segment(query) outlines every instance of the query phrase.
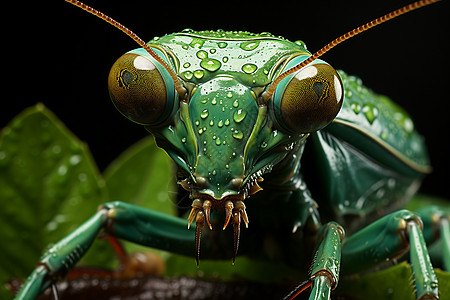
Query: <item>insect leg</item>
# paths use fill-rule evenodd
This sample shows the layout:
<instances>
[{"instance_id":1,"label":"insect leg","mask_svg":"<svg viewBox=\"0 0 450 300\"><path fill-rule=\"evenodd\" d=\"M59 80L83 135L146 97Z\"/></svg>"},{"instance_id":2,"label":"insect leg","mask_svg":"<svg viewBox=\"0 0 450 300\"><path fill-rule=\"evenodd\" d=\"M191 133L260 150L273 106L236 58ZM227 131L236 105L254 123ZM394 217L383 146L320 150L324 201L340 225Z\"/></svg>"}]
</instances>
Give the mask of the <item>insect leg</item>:
<instances>
[{"instance_id":1,"label":"insect leg","mask_svg":"<svg viewBox=\"0 0 450 300\"><path fill-rule=\"evenodd\" d=\"M17 295L15 300L24 299L34 299L47 288L59 277L66 274L82 257L95 239L99 231L104 224L106 210L101 210L72 233L57 243L46 252L42 257L37 267L28 278Z\"/></svg>"},{"instance_id":2,"label":"insect leg","mask_svg":"<svg viewBox=\"0 0 450 300\"><path fill-rule=\"evenodd\" d=\"M330 299L331 290L335 288L338 282L341 257L341 244L345 234L343 228L338 224L334 222L330 222L321 227L319 233L319 239L316 248L314 260L312 266L310 280L313 284L313 289L309 298L311 300L326 300ZM303 283L288 295L285 299L293 299L305 289L306 283Z\"/></svg>"},{"instance_id":3,"label":"insect leg","mask_svg":"<svg viewBox=\"0 0 450 300\"><path fill-rule=\"evenodd\" d=\"M331 281L329 277L325 276L318 276L314 279L314 283L313 288L310 295L309 300L329 300L331 296Z\"/></svg>"},{"instance_id":4,"label":"insect leg","mask_svg":"<svg viewBox=\"0 0 450 300\"><path fill-rule=\"evenodd\" d=\"M179 254L192 255L195 250L195 233L186 229L188 223L184 219L168 215L124 202L115 201L104 204L104 206L108 211L108 222L105 226L105 231L114 236L131 242L146 246L174 252Z\"/></svg>"},{"instance_id":5,"label":"insect leg","mask_svg":"<svg viewBox=\"0 0 450 300\"><path fill-rule=\"evenodd\" d=\"M330 294L332 289L336 288L338 282L341 257L341 244L345 234L343 228L338 224L334 222L331 222L323 225L319 232L319 240L312 267L311 276L311 280L314 280L313 287L309 300L330 299Z\"/></svg>"},{"instance_id":6,"label":"insect leg","mask_svg":"<svg viewBox=\"0 0 450 300\"><path fill-rule=\"evenodd\" d=\"M15 300L34 299L59 278L64 275L81 259L102 229L114 236L120 238L143 245L182 254L190 255L195 252L194 232L186 230L187 223L184 219L178 218L130 204L117 201L103 204L97 213L73 232L50 248L42 257L37 267L29 277L17 295Z\"/></svg>"},{"instance_id":7,"label":"insect leg","mask_svg":"<svg viewBox=\"0 0 450 300\"><path fill-rule=\"evenodd\" d=\"M441 241L441 246L439 247L439 251L435 251L434 256L430 254L433 260L437 255L438 260L442 262L443 268L450 272L450 210L437 206L428 206L417 211L421 218L423 222L424 227L423 232L424 238L427 244L430 245L440 239Z\"/></svg>"},{"instance_id":8,"label":"insect leg","mask_svg":"<svg viewBox=\"0 0 450 300\"><path fill-rule=\"evenodd\" d=\"M390 214L374 222L348 238L344 243L342 250L342 274L356 274L363 271L369 270L393 260L400 258L409 251L411 263L417 295L417 299L423 299L427 297L431 299L438 299L438 282L431 263L422 233L422 221L418 215L407 210L401 210Z\"/></svg>"}]
</instances>

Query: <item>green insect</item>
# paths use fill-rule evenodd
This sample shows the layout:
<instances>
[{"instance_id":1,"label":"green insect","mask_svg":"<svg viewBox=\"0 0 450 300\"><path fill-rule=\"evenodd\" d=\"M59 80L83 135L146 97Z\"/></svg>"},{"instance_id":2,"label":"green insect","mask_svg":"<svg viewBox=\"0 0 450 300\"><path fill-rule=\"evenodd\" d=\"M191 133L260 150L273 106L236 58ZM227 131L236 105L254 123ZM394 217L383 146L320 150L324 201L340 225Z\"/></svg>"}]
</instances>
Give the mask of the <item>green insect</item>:
<instances>
[{"instance_id":1,"label":"green insect","mask_svg":"<svg viewBox=\"0 0 450 300\"><path fill-rule=\"evenodd\" d=\"M311 55L302 42L293 42L265 33L187 30L157 38L146 44L133 33L112 19L77 1L68 1L110 22L129 35L143 47L124 54L112 67L108 80L110 97L118 110L129 119L142 125L155 136L158 145L165 150L178 166L178 182L189 194L192 205L187 221L122 202L105 203L93 217L47 251L15 299L33 299L50 286L54 287L54 280L69 271L84 254L102 229L116 237L151 247L186 255L195 255L198 264L200 258L231 258L234 264L237 254L249 254L256 258L282 259L300 267L308 260L312 259L311 276L287 296L290 300L312 285L311 299L329 299L331 292L338 284L340 274L357 274L374 268L394 259L409 258L413 270L417 299L439 299L438 283L425 246L437 238L433 230L441 233L443 244L442 257L446 268L450 270L450 214L444 209L433 206L417 212L398 210L418 189L421 179L430 169L425 147L409 116L396 104L364 87L357 78L336 70L318 57L335 45L358 33L396 16L435 1L420 1L358 28ZM313 174L303 174L301 157L306 147L312 147L315 161ZM310 180L317 180L323 188L311 194L306 184ZM267 236L271 237L271 247L267 247ZM310 245L311 236L317 241Z\"/></svg>"}]
</instances>

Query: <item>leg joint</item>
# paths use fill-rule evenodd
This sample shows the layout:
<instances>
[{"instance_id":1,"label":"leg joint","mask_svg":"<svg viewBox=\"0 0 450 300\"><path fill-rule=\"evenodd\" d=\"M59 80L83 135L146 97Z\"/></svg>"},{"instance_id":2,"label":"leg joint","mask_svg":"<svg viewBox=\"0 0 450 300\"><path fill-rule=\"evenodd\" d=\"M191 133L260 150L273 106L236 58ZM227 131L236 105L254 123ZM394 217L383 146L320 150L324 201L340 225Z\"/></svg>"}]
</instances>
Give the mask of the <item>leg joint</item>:
<instances>
[{"instance_id":1,"label":"leg joint","mask_svg":"<svg viewBox=\"0 0 450 300\"><path fill-rule=\"evenodd\" d=\"M330 282L330 286L333 291L337 286L338 280L339 279L328 270L322 269L311 275L310 280L314 282L316 278L316 277L323 276L324 276L328 278Z\"/></svg>"}]
</instances>

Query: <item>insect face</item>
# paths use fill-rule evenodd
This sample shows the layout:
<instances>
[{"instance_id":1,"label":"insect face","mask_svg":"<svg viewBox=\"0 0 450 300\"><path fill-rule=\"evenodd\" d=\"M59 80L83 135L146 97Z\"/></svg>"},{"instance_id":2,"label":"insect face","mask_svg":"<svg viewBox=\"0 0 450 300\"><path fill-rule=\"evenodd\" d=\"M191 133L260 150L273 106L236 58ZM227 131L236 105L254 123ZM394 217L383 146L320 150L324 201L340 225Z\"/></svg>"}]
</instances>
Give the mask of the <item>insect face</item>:
<instances>
[{"instance_id":1,"label":"insect face","mask_svg":"<svg viewBox=\"0 0 450 300\"><path fill-rule=\"evenodd\" d=\"M266 35L262 37L252 34L243 38L241 33L236 35L230 32L187 32L163 37L154 42L154 52L178 73L189 93L186 99L180 99L174 87L174 82L165 68L142 48L131 51L120 58L113 66L108 81L112 101L122 114L134 122L144 125L155 137L158 144L171 156L181 169L179 183L189 192L193 201L188 223L196 221L198 231L204 222L211 228L210 211L225 211L224 229L231 220L235 233L235 254L237 250L241 218L248 225L244 202L251 195L261 190L259 184L264 174L269 172L312 132L323 128L333 120L341 108L343 93L342 83L336 71L325 62L318 60L281 80L276 88L274 95L267 103L260 97L274 77L310 56L302 45ZM208 62L222 62L212 68ZM267 52L273 54L272 59L266 60ZM250 64L246 57L253 57ZM248 71L249 64L254 68Z\"/></svg>"}]
</instances>

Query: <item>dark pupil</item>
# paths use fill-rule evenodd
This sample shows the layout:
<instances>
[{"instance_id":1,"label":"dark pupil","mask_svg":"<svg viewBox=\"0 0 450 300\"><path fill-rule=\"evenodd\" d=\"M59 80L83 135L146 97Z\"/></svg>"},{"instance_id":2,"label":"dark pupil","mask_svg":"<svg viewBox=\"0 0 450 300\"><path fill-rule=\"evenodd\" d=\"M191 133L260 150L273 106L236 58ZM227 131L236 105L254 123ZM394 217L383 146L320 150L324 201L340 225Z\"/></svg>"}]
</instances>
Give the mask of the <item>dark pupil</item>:
<instances>
[{"instance_id":1,"label":"dark pupil","mask_svg":"<svg viewBox=\"0 0 450 300\"><path fill-rule=\"evenodd\" d=\"M313 84L313 89L318 98L318 103L322 102L326 99L328 95L328 91L329 87L327 83L325 82L318 81Z\"/></svg>"},{"instance_id":2,"label":"dark pupil","mask_svg":"<svg viewBox=\"0 0 450 300\"><path fill-rule=\"evenodd\" d=\"M122 70L119 76L118 81L119 87L126 88L131 84L134 78L133 74L130 72L126 70Z\"/></svg>"}]
</instances>

